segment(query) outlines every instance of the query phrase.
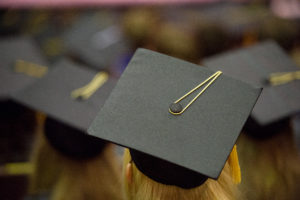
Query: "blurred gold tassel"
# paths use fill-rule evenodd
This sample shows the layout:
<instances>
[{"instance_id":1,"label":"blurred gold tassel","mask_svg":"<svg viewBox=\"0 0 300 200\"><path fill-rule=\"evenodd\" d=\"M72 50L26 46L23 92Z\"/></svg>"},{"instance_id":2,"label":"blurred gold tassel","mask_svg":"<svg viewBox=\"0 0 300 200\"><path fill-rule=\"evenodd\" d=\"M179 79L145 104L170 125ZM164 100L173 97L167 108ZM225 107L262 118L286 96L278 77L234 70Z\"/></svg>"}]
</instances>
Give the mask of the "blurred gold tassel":
<instances>
[{"instance_id":1,"label":"blurred gold tassel","mask_svg":"<svg viewBox=\"0 0 300 200\"><path fill-rule=\"evenodd\" d=\"M72 91L71 96L74 99L80 98L83 100L85 100L89 98L107 81L109 77L107 73L105 72L100 72L96 74L90 83L89 83L83 87L80 88Z\"/></svg>"},{"instance_id":2,"label":"blurred gold tassel","mask_svg":"<svg viewBox=\"0 0 300 200\"><path fill-rule=\"evenodd\" d=\"M33 167L32 163L28 162L18 162L14 163L9 163L5 164L4 169L6 174L13 175L25 175L32 174L33 172Z\"/></svg>"},{"instance_id":3,"label":"blurred gold tassel","mask_svg":"<svg viewBox=\"0 0 300 200\"><path fill-rule=\"evenodd\" d=\"M17 73L22 73L28 76L34 77L36 78L40 78L44 76L48 71L48 68L45 66L40 65L26 61L22 60L16 60L14 67L14 71Z\"/></svg>"},{"instance_id":4,"label":"blurred gold tassel","mask_svg":"<svg viewBox=\"0 0 300 200\"><path fill-rule=\"evenodd\" d=\"M45 113L41 112L37 112L36 111L35 116L37 123L38 126L43 128L46 118L47 117Z\"/></svg>"},{"instance_id":5,"label":"blurred gold tassel","mask_svg":"<svg viewBox=\"0 0 300 200\"><path fill-rule=\"evenodd\" d=\"M230 155L228 159L229 164L231 168L233 180L235 184L237 184L241 183L241 172L239 162L237 151L237 148L235 144Z\"/></svg>"},{"instance_id":6,"label":"blurred gold tassel","mask_svg":"<svg viewBox=\"0 0 300 200\"><path fill-rule=\"evenodd\" d=\"M286 72L272 73L269 78L269 82L274 86L276 85L280 85L288 83L295 80L300 80L300 71L296 71L292 72Z\"/></svg>"}]
</instances>

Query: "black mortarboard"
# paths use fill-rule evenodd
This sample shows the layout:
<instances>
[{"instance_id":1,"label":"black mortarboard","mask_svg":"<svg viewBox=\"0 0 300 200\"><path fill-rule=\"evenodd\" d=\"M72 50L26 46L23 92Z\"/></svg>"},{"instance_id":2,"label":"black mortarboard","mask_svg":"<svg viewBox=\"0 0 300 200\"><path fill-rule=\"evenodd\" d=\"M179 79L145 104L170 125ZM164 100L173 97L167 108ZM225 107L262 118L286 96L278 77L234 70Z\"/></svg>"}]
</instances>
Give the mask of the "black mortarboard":
<instances>
[{"instance_id":1,"label":"black mortarboard","mask_svg":"<svg viewBox=\"0 0 300 200\"><path fill-rule=\"evenodd\" d=\"M139 170L152 179L165 184L178 186L184 188L190 188L200 185L209 177L217 180L241 130L259 95L261 90L242 82L193 64L145 49L139 49L134 55L110 96L95 119L88 131L92 135L121 145L130 148L132 158ZM173 102L205 80L213 74L220 74L205 91L180 115L174 115L169 112L169 105L171 104L171 110L175 112L177 103L174 107ZM182 105L186 105L200 92L201 88L183 100Z\"/></svg>"},{"instance_id":2,"label":"black mortarboard","mask_svg":"<svg viewBox=\"0 0 300 200\"><path fill-rule=\"evenodd\" d=\"M251 115L251 117L245 127L248 131L267 134L267 132L273 132L284 124L284 119L300 110L300 81L296 80L279 85L272 86L269 80L272 73L283 72L291 72L299 70L299 69L296 65L276 43L272 41L266 41L259 44L249 47L224 53L204 60L203 64L213 70L221 70L226 74L234 78L239 79L252 84L263 86L264 89Z\"/></svg>"},{"instance_id":3,"label":"black mortarboard","mask_svg":"<svg viewBox=\"0 0 300 200\"><path fill-rule=\"evenodd\" d=\"M64 39L65 45L68 51L73 55L77 57L85 63L95 68L100 69L108 68L117 57L124 55L122 54L128 53L129 49L127 42L123 36L122 32L117 22L116 16L104 12L102 13L94 13L86 15L82 17L71 28L63 35Z\"/></svg>"},{"instance_id":4,"label":"black mortarboard","mask_svg":"<svg viewBox=\"0 0 300 200\"><path fill-rule=\"evenodd\" d=\"M46 122L46 136L57 149L68 155L78 158L89 157L102 149L100 140L82 133L86 133L86 130L93 119L96 115L98 110L103 104L117 81L113 78L108 78L104 84L97 89L89 98L85 100L79 98L75 99L72 96L77 89L83 88L94 80L97 75L102 74L82 66L78 65L66 60L58 62L47 76L31 85L14 96L14 99L30 107L48 114L49 118Z\"/></svg>"},{"instance_id":5,"label":"black mortarboard","mask_svg":"<svg viewBox=\"0 0 300 200\"><path fill-rule=\"evenodd\" d=\"M0 39L0 87L0 130L1 134L0 142L1 140L0 149L0 162L22 161L27 160L33 136L33 132L35 125L35 116L33 111L17 103L12 101L11 96L12 95L35 81L49 70L48 69L46 61L35 43L31 38L25 37L4 37Z\"/></svg>"},{"instance_id":6,"label":"black mortarboard","mask_svg":"<svg viewBox=\"0 0 300 200\"><path fill-rule=\"evenodd\" d=\"M0 58L1 61L0 66L0 100L5 100L9 99L10 95L21 89L34 82L37 78L36 76L32 76L17 72L15 69L17 63L24 62L34 64L39 68L45 71L47 64L40 51L37 47L32 39L25 37L17 37L15 38L4 38L0 39L0 49L1 53Z\"/></svg>"}]
</instances>

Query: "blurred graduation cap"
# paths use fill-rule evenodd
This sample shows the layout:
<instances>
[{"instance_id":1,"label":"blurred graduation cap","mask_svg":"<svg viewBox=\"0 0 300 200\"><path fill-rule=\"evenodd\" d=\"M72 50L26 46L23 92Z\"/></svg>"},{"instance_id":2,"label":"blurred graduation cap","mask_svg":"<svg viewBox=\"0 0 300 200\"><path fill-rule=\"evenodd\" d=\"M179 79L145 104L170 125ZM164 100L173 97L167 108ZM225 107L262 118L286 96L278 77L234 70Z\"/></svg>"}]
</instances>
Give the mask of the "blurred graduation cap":
<instances>
[{"instance_id":1,"label":"blurred graduation cap","mask_svg":"<svg viewBox=\"0 0 300 200\"><path fill-rule=\"evenodd\" d=\"M77 23L74 24L63 36L67 50L73 55L77 57L82 61L87 64L97 69L104 69L109 67L113 62L117 58L125 54L129 51L128 41L123 37L122 31L117 22L117 16L110 13L104 12L94 13L88 14L80 18Z\"/></svg>"},{"instance_id":2,"label":"blurred graduation cap","mask_svg":"<svg viewBox=\"0 0 300 200\"><path fill-rule=\"evenodd\" d=\"M13 38L0 38L0 49L1 53L0 58L1 61L0 66L0 100L8 100L10 97L10 95L32 83L39 78L46 74L48 70L46 61L43 57L40 51L34 42L31 38L23 37L17 37Z\"/></svg>"},{"instance_id":3,"label":"blurred graduation cap","mask_svg":"<svg viewBox=\"0 0 300 200\"><path fill-rule=\"evenodd\" d=\"M221 172L239 134L259 95L261 90L217 72L174 58L145 49L138 49L134 55L115 88L88 130L91 135L110 141L129 148L133 160L139 170L152 179L164 184L175 185L184 188L191 188L199 185L209 178L217 179ZM191 93L184 98L179 98L183 95Z\"/></svg>"},{"instance_id":4,"label":"blurred graduation cap","mask_svg":"<svg viewBox=\"0 0 300 200\"><path fill-rule=\"evenodd\" d=\"M0 152L0 162L8 162L23 161L27 160L34 133L35 121L35 113L31 110L21 105L16 102L12 101L11 96L43 76L48 70L46 61L34 41L28 37L4 37L0 39L0 87L0 130L1 134L0 143L1 148Z\"/></svg>"},{"instance_id":5,"label":"blurred graduation cap","mask_svg":"<svg viewBox=\"0 0 300 200\"><path fill-rule=\"evenodd\" d=\"M19 102L34 109L44 112L49 116L45 125L45 133L47 138L54 147L67 155L76 158L83 159L92 157L100 152L103 148L105 144L103 141L86 134L86 130L96 115L98 110L104 103L110 92L114 86L116 81L114 78L109 78L107 73L94 71L66 60L62 60L53 66L55 67L43 78L14 95L14 99Z\"/></svg>"},{"instance_id":6,"label":"blurred graduation cap","mask_svg":"<svg viewBox=\"0 0 300 200\"><path fill-rule=\"evenodd\" d=\"M300 82L297 78L297 73L299 78L299 69L296 65L276 43L272 41L266 41L250 47L224 53L204 60L202 64L213 70L222 70L226 74L234 78L239 79L252 84L259 85L264 87L263 91L252 113L250 118L245 127L248 132L262 136L261 132L266 136L277 130L278 131L280 127L285 127L288 120L284 120L300 110Z\"/></svg>"}]
</instances>

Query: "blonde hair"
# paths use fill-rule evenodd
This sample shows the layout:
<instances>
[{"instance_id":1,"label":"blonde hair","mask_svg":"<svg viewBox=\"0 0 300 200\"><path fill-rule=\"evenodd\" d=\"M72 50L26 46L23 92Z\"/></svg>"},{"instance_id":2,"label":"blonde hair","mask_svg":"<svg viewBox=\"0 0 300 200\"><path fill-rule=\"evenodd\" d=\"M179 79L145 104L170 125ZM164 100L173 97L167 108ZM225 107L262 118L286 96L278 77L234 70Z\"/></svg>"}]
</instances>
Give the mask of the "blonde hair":
<instances>
[{"instance_id":1,"label":"blonde hair","mask_svg":"<svg viewBox=\"0 0 300 200\"><path fill-rule=\"evenodd\" d=\"M62 163L63 159L61 156L58 156L57 152L52 148L45 137L44 130L44 126L46 117L43 113L37 112L36 115L36 119L37 123L35 132L36 136L31 155L30 161L33 167L33 173L29 177L29 194L34 195L38 195L43 193L47 193L52 190L60 175L62 167Z\"/></svg>"},{"instance_id":2,"label":"blonde hair","mask_svg":"<svg viewBox=\"0 0 300 200\"><path fill-rule=\"evenodd\" d=\"M121 164L120 159L115 153L115 146L111 144L107 145L99 155L91 159L85 160L75 160L63 155L50 145L45 136L43 127L44 127L45 118L38 123L37 132L37 139L32 153L33 173L30 177L30 182L29 193L32 194L51 193L51 199L54 200L102 200L122 200L121 183Z\"/></svg>"},{"instance_id":3,"label":"blonde hair","mask_svg":"<svg viewBox=\"0 0 300 200\"><path fill-rule=\"evenodd\" d=\"M121 166L116 157L114 150L115 150L115 146L111 144L105 148L101 155L95 158L90 160L84 161L73 160L65 158L64 160L62 172L54 188L51 200L99 200L101 199L106 200L122 200L121 183Z\"/></svg>"},{"instance_id":4,"label":"blonde hair","mask_svg":"<svg viewBox=\"0 0 300 200\"><path fill-rule=\"evenodd\" d=\"M129 150L125 148L123 163L123 182L124 194L127 200L141 200L139 199L148 200L210 200L228 200L239 199L240 196L231 176L231 170L228 161L226 164L218 180L209 179L203 184L195 188L189 189L183 189L179 187L162 184L154 181L146 176L141 172L137 169L134 163L132 163L132 181L129 183L126 176L126 168L128 164L131 160L131 156Z\"/></svg>"},{"instance_id":5,"label":"blonde hair","mask_svg":"<svg viewBox=\"0 0 300 200\"><path fill-rule=\"evenodd\" d=\"M254 138L243 133L238 141L240 147L240 154L242 155L241 162L242 169L244 170L244 174L243 183L240 185L242 190L249 199L263 200L270 199L274 200L289 199L298 199L300 194L299 188L300 180L300 161L298 152L293 139L293 132L290 127L269 138L262 140Z\"/></svg>"}]
</instances>

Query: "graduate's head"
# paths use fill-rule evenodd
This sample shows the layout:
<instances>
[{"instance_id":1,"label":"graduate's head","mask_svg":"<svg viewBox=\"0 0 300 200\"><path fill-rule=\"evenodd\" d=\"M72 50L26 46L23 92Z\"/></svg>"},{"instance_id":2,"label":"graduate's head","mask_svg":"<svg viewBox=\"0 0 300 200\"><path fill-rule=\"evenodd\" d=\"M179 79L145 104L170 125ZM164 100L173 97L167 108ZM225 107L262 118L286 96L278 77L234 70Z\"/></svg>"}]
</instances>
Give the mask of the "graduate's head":
<instances>
[{"instance_id":1,"label":"graduate's head","mask_svg":"<svg viewBox=\"0 0 300 200\"><path fill-rule=\"evenodd\" d=\"M297 149L293 140L292 129L290 125L290 117L300 110L300 97L299 93L300 83L296 78L299 73L299 69L289 56L276 42L269 40L247 47L230 51L214 56L203 61L204 65L211 69L217 70L221 70L226 74L230 76L252 84L264 86L264 88L251 114L244 127L244 133L239 141L241 160L241 165L245 174L245 180L241 187L250 199L293 199L289 197L293 192L294 186L298 185L294 180L299 179L296 174L299 174Z\"/></svg>"},{"instance_id":2,"label":"graduate's head","mask_svg":"<svg viewBox=\"0 0 300 200\"><path fill-rule=\"evenodd\" d=\"M125 155L126 179L125 183L137 184L137 187L128 187L134 196L141 190L145 196L138 194L137 199L144 199L153 196L152 185L159 185L155 191L162 196L166 194L161 188L173 189L177 188L180 191L191 191L196 188L208 185L218 179L231 152L235 152L231 160L234 180L239 181L240 177L236 149L234 145L260 93L261 89L231 78L218 71L212 71L184 61L144 49L139 49L132 58L122 76L88 131L91 135L122 145L130 149ZM151 183L151 187L144 184L141 180ZM176 195L172 198L164 197L164 199L176 199ZM203 194L209 190L201 190ZM143 190L136 189L145 186Z\"/></svg>"},{"instance_id":3,"label":"graduate's head","mask_svg":"<svg viewBox=\"0 0 300 200\"><path fill-rule=\"evenodd\" d=\"M0 39L0 51L2 52L0 56L1 61L0 74L0 120L1 140L8 136L13 138L16 137L20 141L27 140L31 142L27 137L32 137L36 126L35 114L34 111L22 105L19 101L15 101L14 95L28 86L43 76L47 70L45 66L47 63L33 39L28 37L8 37ZM27 151L28 147L27 148L28 143L18 142L13 144L14 151L17 150ZM26 137L26 139L22 139L22 137Z\"/></svg>"},{"instance_id":4,"label":"graduate's head","mask_svg":"<svg viewBox=\"0 0 300 200\"><path fill-rule=\"evenodd\" d=\"M133 160L131 156L130 150L126 148L124 152L123 163L123 189L126 200L136 200L140 199L147 200L186 200L220 200L218 199L227 200L237 199L240 195L236 186L238 180L234 179L233 170L233 162L226 162L226 163L217 181L206 177L197 173L180 167L159 159L155 159L157 164L160 165L161 170L156 168L160 178L156 177L156 180L141 172ZM149 165L148 173L152 169L153 165ZM169 169L172 171L165 176L164 175ZM143 155L144 159L150 158L145 154ZM152 171L152 177L156 176ZM232 152L231 160L234 156ZM178 173L175 173L177 169ZM173 177L169 177L173 174Z\"/></svg>"}]
</instances>

